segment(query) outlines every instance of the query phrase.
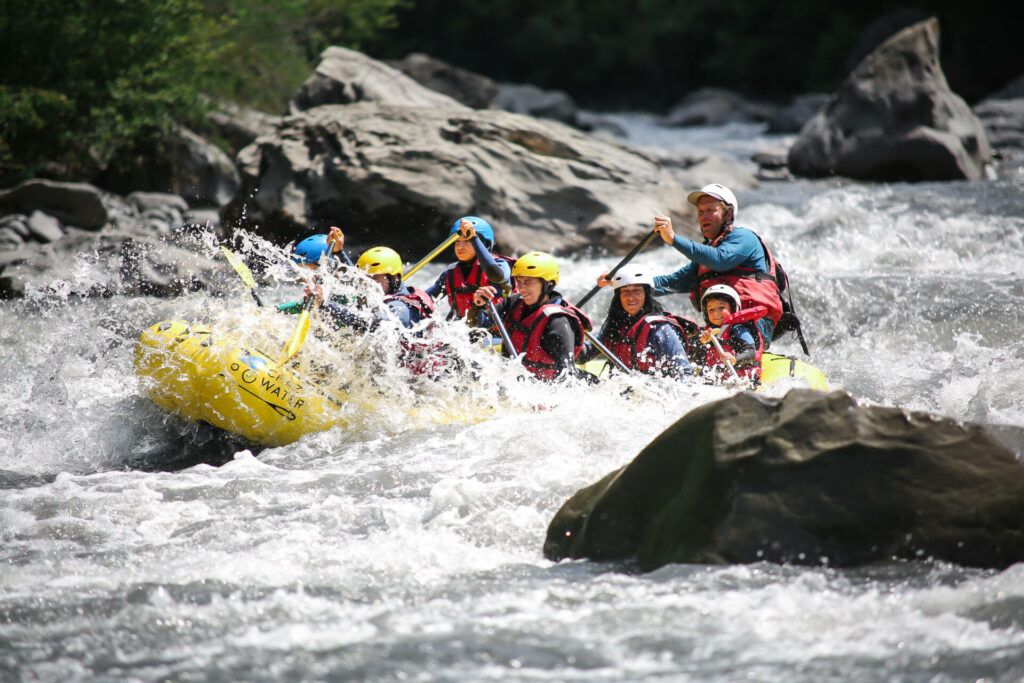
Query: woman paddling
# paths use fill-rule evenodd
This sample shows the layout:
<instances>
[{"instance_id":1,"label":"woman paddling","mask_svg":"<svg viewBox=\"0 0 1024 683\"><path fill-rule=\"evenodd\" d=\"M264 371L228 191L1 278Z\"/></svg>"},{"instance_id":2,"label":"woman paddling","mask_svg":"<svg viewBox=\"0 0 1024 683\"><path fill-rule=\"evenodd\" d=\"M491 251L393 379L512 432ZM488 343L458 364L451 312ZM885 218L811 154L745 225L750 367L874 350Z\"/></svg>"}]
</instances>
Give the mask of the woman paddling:
<instances>
[{"instance_id":1,"label":"woman paddling","mask_svg":"<svg viewBox=\"0 0 1024 683\"><path fill-rule=\"evenodd\" d=\"M628 368L681 380L693 376L693 371L687 356L687 340L698 333L698 327L693 321L667 313L653 297L653 277L641 268L630 266L619 271L611 280L615 292L604 324L596 336L597 340L610 349ZM596 346L587 341L579 359L581 363L595 358L600 353Z\"/></svg>"}]
</instances>

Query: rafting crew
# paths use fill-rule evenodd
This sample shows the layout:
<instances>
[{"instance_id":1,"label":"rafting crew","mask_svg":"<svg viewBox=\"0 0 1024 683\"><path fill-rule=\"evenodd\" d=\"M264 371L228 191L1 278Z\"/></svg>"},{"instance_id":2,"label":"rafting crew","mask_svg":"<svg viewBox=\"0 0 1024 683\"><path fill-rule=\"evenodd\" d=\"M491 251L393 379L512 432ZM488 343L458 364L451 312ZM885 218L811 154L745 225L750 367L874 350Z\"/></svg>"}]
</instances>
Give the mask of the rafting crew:
<instances>
[{"instance_id":1,"label":"rafting crew","mask_svg":"<svg viewBox=\"0 0 1024 683\"><path fill-rule=\"evenodd\" d=\"M693 377L694 373L688 358L687 348L691 341L695 344L699 329L696 323L685 318L666 312L653 296L654 279L644 268L628 265L612 276L611 283L615 290L605 322L595 337L631 370L682 380ZM602 352L588 340L577 362L583 363L598 357Z\"/></svg>"},{"instance_id":2,"label":"rafting crew","mask_svg":"<svg viewBox=\"0 0 1024 683\"><path fill-rule=\"evenodd\" d=\"M731 365L739 377L750 379L756 387L760 380L762 357L765 347L764 338L758 325L753 321L725 324L729 316L741 310L741 299L737 291L728 285L717 284L705 289L701 299L701 306L706 326L700 333L700 341L707 346L704 356L699 362L702 377L709 381L720 381L729 379L732 375L726 364ZM712 340L712 335L717 338L721 353Z\"/></svg>"},{"instance_id":3,"label":"rafting crew","mask_svg":"<svg viewBox=\"0 0 1024 683\"><path fill-rule=\"evenodd\" d=\"M341 295L324 300L322 287L316 283L307 283L304 292L306 297L315 296L323 312L328 315L336 327L347 327L361 331L374 328L383 321L392 321L407 329L413 327L434 313L435 305L432 297L423 290L403 284L403 263L401 257L393 249L383 246L376 246L365 251L354 265L344 250L344 234L338 227L331 227L328 235L315 235L301 241L294 250L293 259L303 266L316 268L327 251L329 244L333 246L333 253L340 253L347 263L363 271L380 286L384 293L383 306L374 308L369 311L348 297ZM306 299L302 301L279 305L278 310L291 313L302 308Z\"/></svg>"},{"instance_id":4,"label":"rafting crew","mask_svg":"<svg viewBox=\"0 0 1024 683\"><path fill-rule=\"evenodd\" d=\"M654 293L658 296L674 293L688 293L695 309L700 310L701 297L708 288L717 284L727 284L738 292L744 309L762 304L767 310L767 315L757 321L766 349L776 334L776 328L786 308L779 293L786 283L785 273L761 238L752 230L735 225L738 203L732 190L716 182L688 194L688 201L697 207L697 220L704 239L702 244L675 234L670 217L655 215L654 228L663 240L689 259L690 263L667 275L654 277ZM789 311L785 329L796 329L800 322ZM603 287L611 284L606 272L597 280Z\"/></svg>"},{"instance_id":5,"label":"rafting crew","mask_svg":"<svg viewBox=\"0 0 1024 683\"><path fill-rule=\"evenodd\" d=\"M593 376L576 368L575 360L583 349L584 331L593 328L590 318L556 290L560 271L558 261L546 252L530 252L520 257L510 271L518 291L495 303L495 311L508 333L513 348L503 348L503 354L509 357L522 356L523 365L537 378L546 381L576 377L596 382ZM477 289L473 296L473 304L483 325L494 323L482 309L489 303L497 301L497 289L490 284Z\"/></svg>"},{"instance_id":6,"label":"rafting crew","mask_svg":"<svg viewBox=\"0 0 1024 683\"><path fill-rule=\"evenodd\" d=\"M511 270L515 260L508 257L494 254L495 234L493 227L484 219L474 216L466 216L454 221L448 235L460 234L453 246L457 261L449 265L425 291L435 299L442 295L446 297L450 306L448 319L465 318L472 311L474 291L484 286L491 286L504 293L511 289Z\"/></svg>"}]
</instances>

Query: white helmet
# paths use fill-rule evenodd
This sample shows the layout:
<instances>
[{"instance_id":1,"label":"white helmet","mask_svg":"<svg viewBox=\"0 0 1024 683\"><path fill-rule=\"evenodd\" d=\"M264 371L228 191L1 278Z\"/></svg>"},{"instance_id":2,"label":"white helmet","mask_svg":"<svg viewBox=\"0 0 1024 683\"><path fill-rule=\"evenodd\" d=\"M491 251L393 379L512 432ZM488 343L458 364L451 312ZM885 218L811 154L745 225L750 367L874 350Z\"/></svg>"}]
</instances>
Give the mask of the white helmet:
<instances>
[{"instance_id":1,"label":"white helmet","mask_svg":"<svg viewBox=\"0 0 1024 683\"><path fill-rule=\"evenodd\" d=\"M733 306L732 314L738 312L742 307L740 298L735 289L728 285L722 284L716 284L708 288L701 296L701 311L707 321L707 312L706 301L713 296L725 297L729 298Z\"/></svg>"},{"instance_id":2,"label":"white helmet","mask_svg":"<svg viewBox=\"0 0 1024 683\"><path fill-rule=\"evenodd\" d=\"M613 276L612 283L615 290L628 285L639 284L649 286L653 288L654 284L653 276L649 274L641 268L635 267L628 267L622 269Z\"/></svg>"},{"instance_id":3,"label":"white helmet","mask_svg":"<svg viewBox=\"0 0 1024 683\"><path fill-rule=\"evenodd\" d=\"M735 196L731 190L725 186L717 183L713 183L705 186L697 191L691 192L688 196L688 201L696 206L702 196L710 196L723 202L733 208L733 217L734 221L738 212L738 204Z\"/></svg>"}]
</instances>

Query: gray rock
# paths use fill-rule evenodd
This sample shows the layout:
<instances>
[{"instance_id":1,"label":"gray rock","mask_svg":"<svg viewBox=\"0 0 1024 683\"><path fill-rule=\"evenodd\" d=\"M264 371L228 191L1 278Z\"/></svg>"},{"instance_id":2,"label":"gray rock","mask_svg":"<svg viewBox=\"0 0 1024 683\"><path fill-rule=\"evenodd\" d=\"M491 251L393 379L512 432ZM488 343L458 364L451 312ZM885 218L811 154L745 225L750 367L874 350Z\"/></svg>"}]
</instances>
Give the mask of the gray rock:
<instances>
[{"instance_id":1,"label":"gray rock","mask_svg":"<svg viewBox=\"0 0 1024 683\"><path fill-rule=\"evenodd\" d=\"M216 133L230 144L232 153L235 154L243 148L253 142L257 137L271 133L279 122L281 117L238 105L234 103L225 101L216 101L207 115L207 119Z\"/></svg>"},{"instance_id":2,"label":"gray rock","mask_svg":"<svg viewBox=\"0 0 1024 683\"><path fill-rule=\"evenodd\" d=\"M29 232L35 241L46 243L56 241L62 238L64 233L59 221L55 218L41 211L36 210L28 219L27 226Z\"/></svg>"},{"instance_id":3,"label":"gray rock","mask_svg":"<svg viewBox=\"0 0 1024 683\"><path fill-rule=\"evenodd\" d=\"M301 87L289 106L289 111L294 114L323 105L368 102L416 107L460 109L465 107L452 98L423 86L399 70L356 51L334 46L326 49L321 55L321 60L314 73Z\"/></svg>"},{"instance_id":4,"label":"gray rock","mask_svg":"<svg viewBox=\"0 0 1024 683\"><path fill-rule=\"evenodd\" d=\"M492 103L493 108L524 115L558 121L574 127L579 127L577 106L573 100L566 92L559 90L545 90L531 84L500 83L498 87L498 92Z\"/></svg>"},{"instance_id":5,"label":"gray rock","mask_svg":"<svg viewBox=\"0 0 1024 683\"><path fill-rule=\"evenodd\" d=\"M1013 99L988 99L976 105L973 110L982 123L987 133L991 146L997 149L1015 148L1020 149L1024 148L1024 97Z\"/></svg>"},{"instance_id":6,"label":"gray rock","mask_svg":"<svg viewBox=\"0 0 1024 683\"><path fill-rule=\"evenodd\" d=\"M808 121L812 119L829 101L829 95L822 93L811 93L794 97L788 105L780 108L769 118L768 123L767 134L779 134L798 133Z\"/></svg>"},{"instance_id":7,"label":"gray rock","mask_svg":"<svg viewBox=\"0 0 1024 683\"><path fill-rule=\"evenodd\" d=\"M543 554L549 559L582 558L604 561L634 558L645 571L671 563L743 563L765 561L812 565L852 566L895 558L931 558L965 565L1000 568L1024 560L1024 464L1004 443L1024 439L1024 431L1016 427L1017 437L995 436L980 426L888 407L860 406L847 394L794 390L779 400L747 392L698 408L680 419L640 452L632 463L579 492L563 505L549 526Z\"/></svg>"},{"instance_id":8,"label":"gray rock","mask_svg":"<svg viewBox=\"0 0 1024 683\"><path fill-rule=\"evenodd\" d=\"M141 213L153 209L168 210L172 210L176 211L180 214L188 210L189 206L185 199L177 195L167 193L153 192L133 192L125 198L135 209Z\"/></svg>"},{"instance_id":9,"label":"gray rock","mask_svg":"<svg viewBox=\"0 0 1024 683\"><path fill-rule=\"evenodd\" d=\"M484 109L490 106L498 92L498 85L492 80L482 75L454 66L443 61L420 53L412 53L400 60L395 60L388 63L425 87L448 96L466 106L476 109Z\"/></svg>"},{"instance_id":10,"label":"gray rock","mask_svg":"<svg viewBox=\"0 0 1024 683\"><path fill-rule=\"evenodd\" d=\"M984 98L984 101L1001 100L1009 100L1024 99L1024 75L1015 78L998 91Z\"/></svg>"},{"instance_id":11,"label":"gray rock","mask_svg":"<svg viewBox=\"0 0 1024 683\"><path fill-rule=\"evenodd\" d=\"M565 254L584 248L627 249L651 229L652 216L661 213L675 216L679 225L693 223L684 188L648 158L622 145L603 141L558 123L492 110L445 110L365 104L320 107L285 119L273 135L265 136L239 154L238 161L245 183L238 200L221 212L224 224L250 226L272 239L288 241L335 223L352 232L353 240L392 244L407 258L442 241L454 217L474 213L494 222L499 247L509 253L538 249Z\"/></svg>"},{"instance_id":12,"label":"gray rock","mask_svg":"<svg viewBox=\"0 0 1024 683\"><path fill-rule=\"evenodd\" d=\"M812 177L841 175L859 179L881 181L975 179L984 177L992 155L985 130L965 102L950 89L940 66L938 49L939 27L937 19L930 19L903 30L881 45L860 63L820 112L804 126L790 150L788 164L794 174Z\"/></svg>"},{"instance_id":13,"label":"gray rock","mask_svg":"<svg viewBox=\"0 0 1024 683\"><path fill-rule=\"evenodd\" d=\"M42 290L55 289L83 296L135 295L174 296L190 291L206 290L218 295L228 291L226 284L232 282L233 274L222 260L208 257L166 243L159 238L115 229L92 232L69 228L63 240L48 244L28 244L15 251L4 252L0 258L0 298L22 297L30 289Z\"/></svg>"},{"instance_id":14,"label":"gray rock","mask_svg":"<svg viewBox=\"0 0 1024 683\"><path fill-rule=\"evenodd\" d=\"M19 249L24 243L24 239L14 228L9 225L2 225L0 228L0 252L11 252Z\"/></svg>"},{"instance_id":15,"label":"gray rock","mask_svg":"<svg viewBox=\"0 0 1024 683\"><path fill-rule=\"evenodd\" d=\"M71 225L88 230L98 230L107 224L107 213L104 205L101 191L92 185L81 183L63 182L38 179L25 182L13 188L0 191L0 214L20 213L28 215L38 210L46 213L58 219L66 225Z\"/></svg>"},{"instance_id":16,"label":"gray rock","mask_svg":"<svg viewBox=\"0 0 1024 683\"><path fill-rule=\"evenodd\" d=\"M675 126L723 125L729 123L757 123L767 121L776 114L777 107L766 103L750 100L734 92L719 88L702 88L687 95L663 118L662 125Z\"/></svg>"},{"instance_id":17,"label":"gray rock","mask_svg":"<svg viewBox=\"0 0 1024 683\"><path fill-rule=\"evenodd\" d=\"M124 153L111 163L97 181L110 191L124 195L137 192L174 194L182 198L191 206L222 206L234 197L240 182L238 173L230 157L217 146L185 127L179 126L170 132L162 147L137 149Z\"/></svg>"}]
</instances>

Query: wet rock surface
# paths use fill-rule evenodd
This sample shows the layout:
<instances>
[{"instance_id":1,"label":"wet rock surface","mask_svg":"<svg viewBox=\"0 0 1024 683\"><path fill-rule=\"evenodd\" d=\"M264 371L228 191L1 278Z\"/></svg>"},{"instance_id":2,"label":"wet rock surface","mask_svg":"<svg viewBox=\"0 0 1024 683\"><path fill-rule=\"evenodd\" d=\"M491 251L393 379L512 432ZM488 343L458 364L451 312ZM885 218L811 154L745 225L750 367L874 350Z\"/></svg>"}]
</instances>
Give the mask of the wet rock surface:
<instances>
[{"instance_id":1,"label":"wet rock surface","mask_svg":"<svg viewBox=\"0 0 1024 683\"><path fill-rule=\"evenodd\" d=\"M793 390L781 399L769 399L748 392L693 410L656 438L630 464L576 494L554 515L543 550L548 559L587 558L600 561L635 559L645 571L671 563L745 563L761 561L851 566L886 560L932 558L965 565L1001 568L1024 559L1024 466L1008 444L1024 442L1024 429L1004 429L997 435L980 426L894 408L859 405L846 393Z\"/></svg>"}]
</instances>

